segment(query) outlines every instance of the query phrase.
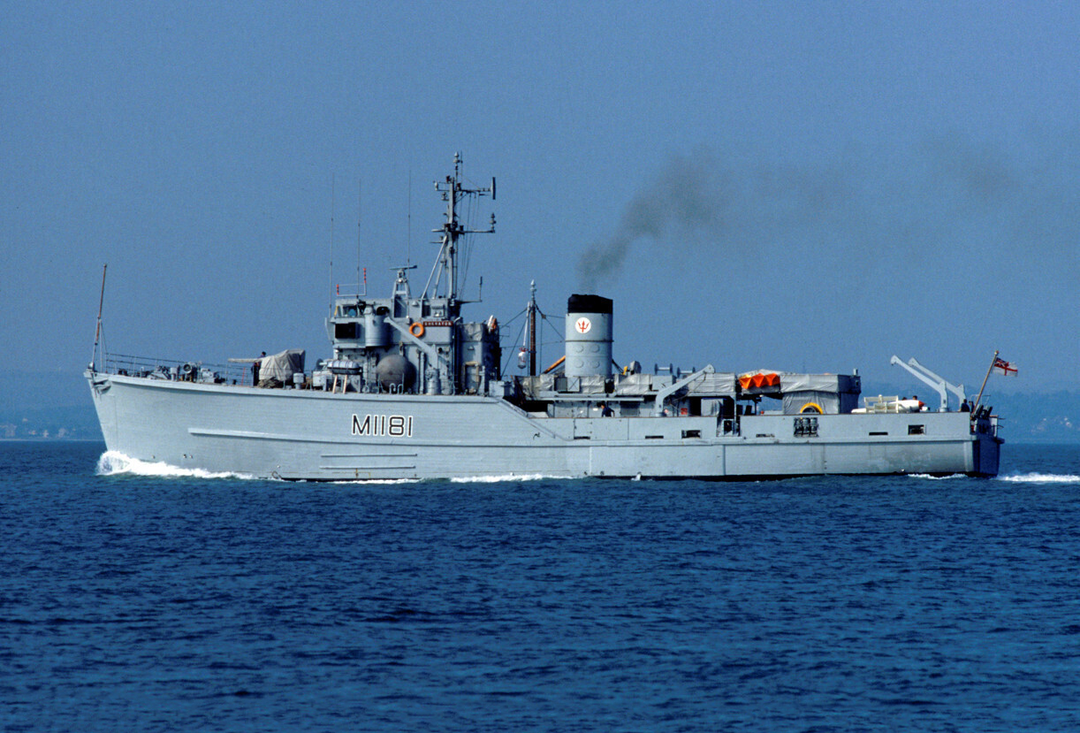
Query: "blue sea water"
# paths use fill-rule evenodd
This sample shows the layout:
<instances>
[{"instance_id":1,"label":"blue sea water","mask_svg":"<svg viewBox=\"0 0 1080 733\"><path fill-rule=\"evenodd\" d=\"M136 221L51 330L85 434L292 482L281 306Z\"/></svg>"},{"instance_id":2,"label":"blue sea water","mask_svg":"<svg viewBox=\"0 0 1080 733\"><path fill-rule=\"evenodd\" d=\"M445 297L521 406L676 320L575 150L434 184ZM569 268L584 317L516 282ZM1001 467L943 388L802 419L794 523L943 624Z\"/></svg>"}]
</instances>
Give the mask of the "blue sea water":
<instances>
[{"instance_id":1,"label":"blue sea water","mask_svg":"<svg viewBox=\"0 0 1080 733\"><path fill-rule=\"evenodd\" d=\"M0 725L6 731L995 731L1080 730L1080 446L1005 446L1000 478L832 477L749 483L618 481L433 482L393 484L306 484L97 469L102 444L0 443Z\"/></svg>"}]
</instances>

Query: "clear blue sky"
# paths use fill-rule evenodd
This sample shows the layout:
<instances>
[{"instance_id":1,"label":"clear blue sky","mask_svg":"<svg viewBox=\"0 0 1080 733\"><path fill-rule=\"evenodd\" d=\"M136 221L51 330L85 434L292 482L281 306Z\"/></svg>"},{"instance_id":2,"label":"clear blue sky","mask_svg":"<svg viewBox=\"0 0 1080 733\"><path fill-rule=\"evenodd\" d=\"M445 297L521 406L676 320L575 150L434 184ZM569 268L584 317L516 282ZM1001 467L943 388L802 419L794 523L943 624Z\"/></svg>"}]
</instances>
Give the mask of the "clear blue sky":
<instances>
[{"instance_id":1,"label":"clear blue sky","mask_svg":"<svg viewBox=\"0 0 1080 733\"><path fill-rule=\"evenodd\" d=\"M588 287L615 300L615 358L739 370L860 371L865 377L900 382L908 379L888 358L915 356L945 376L977 388L995 348L1020 367L1020 377L997 389L1080 388L1080 6L1070 3L564 3L16 3L0 15L0 333L8 370L43 369L74 378L91 356L102 263L110 265L104 321L109 348L118 352L211 362L299 346L314 359L328 354L324 325L330 282L355 283L358 251L372 291L389 293L393 266L410 253L422 286L436 250L427 243L442 211L431 181L446 174L457 150L476 184L498 176L498 235L479 238L471 255L466 294L484 277L484 300L469 315L506 321L523 307L535 277L542 309L561 315L568 295ZM328 267L333 209L334 269Z\"/></svg>"}]
</instances>

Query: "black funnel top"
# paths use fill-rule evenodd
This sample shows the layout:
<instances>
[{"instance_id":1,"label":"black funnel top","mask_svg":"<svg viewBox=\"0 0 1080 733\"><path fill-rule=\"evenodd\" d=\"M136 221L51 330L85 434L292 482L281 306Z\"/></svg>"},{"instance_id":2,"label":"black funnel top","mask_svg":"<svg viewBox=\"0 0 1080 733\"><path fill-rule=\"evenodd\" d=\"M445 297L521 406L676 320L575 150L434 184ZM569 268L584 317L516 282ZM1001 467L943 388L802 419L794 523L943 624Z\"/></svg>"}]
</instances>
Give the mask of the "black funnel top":
<instances>
[{"instance_id":1,"label":"black funnel top","mask_svg":"<svg viewBox=\"0 0 1080 733\"><path fill-rule=\"evenodd\" d=\"M588 294L574 294L569 297L567 309L567 313L587 313L612 314L613 300L598 295Z\"/></svg>"}]
</instances>

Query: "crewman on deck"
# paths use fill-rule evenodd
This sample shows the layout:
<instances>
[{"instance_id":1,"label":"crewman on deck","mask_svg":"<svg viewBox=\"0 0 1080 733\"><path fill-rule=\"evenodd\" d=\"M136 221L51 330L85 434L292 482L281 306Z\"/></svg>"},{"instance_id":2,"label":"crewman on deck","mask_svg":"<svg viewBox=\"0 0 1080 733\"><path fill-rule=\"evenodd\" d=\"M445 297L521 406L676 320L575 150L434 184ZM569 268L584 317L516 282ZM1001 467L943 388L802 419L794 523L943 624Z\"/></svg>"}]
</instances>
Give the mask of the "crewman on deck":
<instances>
[{"instance_id":1,"label":"crewman on deck","mask_svg":"<svg viewBox=\"0 0 1080 733\"><path fill-rule=\"evenodd\" d=\"M261 357L255 360L252 365L253 382L253 386L258 386L261 362L262 358L266 356L266 352L264 350L261 354Z\"/></svg>"}]
</instances>

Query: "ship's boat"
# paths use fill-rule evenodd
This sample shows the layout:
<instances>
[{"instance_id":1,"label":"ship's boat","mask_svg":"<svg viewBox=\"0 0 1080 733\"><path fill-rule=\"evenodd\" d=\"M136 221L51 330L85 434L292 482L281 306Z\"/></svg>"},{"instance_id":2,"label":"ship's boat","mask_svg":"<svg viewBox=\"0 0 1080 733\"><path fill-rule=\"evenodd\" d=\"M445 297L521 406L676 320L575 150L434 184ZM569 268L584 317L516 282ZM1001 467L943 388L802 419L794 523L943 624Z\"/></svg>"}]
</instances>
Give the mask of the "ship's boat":
<instances>
[{"instance_id":1,"label":"ship's boat","mask_svg":"<svg viewBox=\"0 0 1080 733\"><path fill-rule=\"evenodd\" d=\"M922 403L878 396L859 406L862 383L858 374L805 374L765 369L742 373L655 366L650 373L635 361L620 367L614 360L615 303L596 293L571 294L566 302L564 355L547 370L537 370L535 286L528 306L525 344L515 351L526 374L504 374L503 345L496 317L470 323L463 318L458 257L464 238L475 233L458 219L463 200L495 195L495 187L469 188L463 182L458 156L452 174L435 185L447 204L439 254L423 291L414 294L407 267L400 268L387 297L369 297L366 292L338 293L325 324L333 352L307 372L302 350L236 361L219 368L189 361L166 364L104 353L98 349L86 374L108 449L136 459L195 469L304 480L379 480L512 476L742 479L825 474L997 474L999 458L998 420L986 407L967 412L949 410L943 387L941 410L929 412Z\"/></svg>"}]
</instances>

